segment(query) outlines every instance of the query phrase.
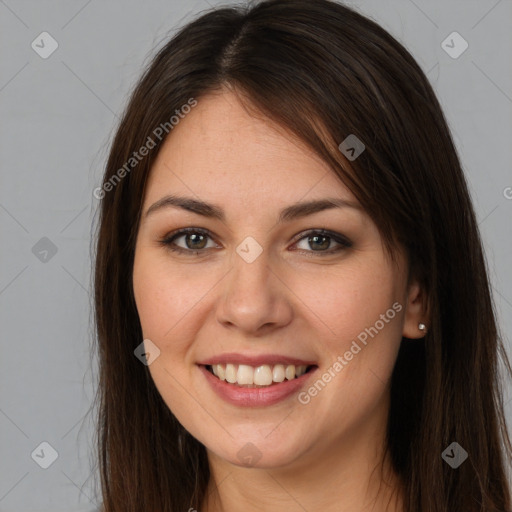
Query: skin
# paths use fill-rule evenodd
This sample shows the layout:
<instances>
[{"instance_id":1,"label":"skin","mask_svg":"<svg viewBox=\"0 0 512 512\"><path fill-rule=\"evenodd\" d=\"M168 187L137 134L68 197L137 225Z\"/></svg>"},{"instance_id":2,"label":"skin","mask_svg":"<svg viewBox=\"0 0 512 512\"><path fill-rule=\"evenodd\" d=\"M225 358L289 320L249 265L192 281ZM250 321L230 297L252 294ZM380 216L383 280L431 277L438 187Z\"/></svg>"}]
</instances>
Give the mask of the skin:
<instances>
[{"instance_id":1,"label":"skin","mask_svg":"<svg viewBox=\"0 0 512 512\"><path fill-rule=\"evenodd\" d=\"M250 115L233 92L225 91L200 98L196 107L176 126L166 140L152 168L143 201L143 215L138 232L133 273L134 292L144 336L160 348L160 355L148 368L163 399L183 426L206 447L212 476L201 512L268 511L399 511L400 487L386 459L380 472L389 403L389 382L402 338L422 338L417 323L424 322L422 292L415 281L407 282L407 260L401 252L396 266L387 258L377 226L361 208L330 209L277 225L279 210L296 202L335 196L358 204L355 198L324 161L282 128L261 117ZM255 354L283 354L318 362L318 377L349 349L356 336L376 322L396 301L403 307L308 404L301 404L295 395L273 406L251 408L232 405L218 398L195 363L226 351ZM146 209L170 192L213 203L225 210L226 221L208 218L174 207L162 208L145 217ZM213 235L201 244L182 235L174 242L190 253L177 254L158 242L175 230L187 227L208 229ZM304 234L300 240L293 237L307 230L324 228L348 237L353 246L325 256L320 253L340 246L333 238L315 243ZM235 250L248 235L254 238L264 251L250 264L240 257ZM249 442L256 446L261 456L251 469L243 466L236 453ZM200 246L203 254L191 253Z\"/></svg>"}]
</instances>

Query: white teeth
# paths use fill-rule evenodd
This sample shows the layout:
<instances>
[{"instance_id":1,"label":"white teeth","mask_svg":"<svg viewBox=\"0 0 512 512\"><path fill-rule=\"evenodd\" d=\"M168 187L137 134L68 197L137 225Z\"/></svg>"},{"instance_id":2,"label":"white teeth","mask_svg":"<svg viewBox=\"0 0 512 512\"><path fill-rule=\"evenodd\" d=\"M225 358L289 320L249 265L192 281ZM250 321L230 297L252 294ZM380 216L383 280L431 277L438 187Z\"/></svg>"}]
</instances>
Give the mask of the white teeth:
<instances>
[{"instance_id":1,"label":"white teeth","mask_svg":"<svg viewBox=\"0 0 512 512\"><path fill-rule=\"evenodd\" d=\"M253 384L254 375L254 371L252 367L247 365L240 364L238 368L237 375L237 383L242 385L247 384Z\"/></svg>"},{"instance_id":2,"label":"white teeth","mask_svg":"<svg viewBox=\"0 0 512 512\"><path fill-rule=\"evenodd\" d=\"M284 365L275 365L273 369L273 381L279 383L279 382L283 382L285 379L285 369Z\"/></svg>"},{"instance_id":3,"label":"white teeth","mask_svg":"<svg viewBox=\"0 0 512 512\"><path fill-rule=\"evenodd\" d=\"M235 365L231 364L227 364L225 373L226 381L230 383L235 383L236 381L237 375L237 371Z\"/></svg>"},{"instance_id":4,"label":"white teeth","mask_svg":"<svg viewBox=\"0 0 512 512\"><path fill-rule=\"evenodd\" d=\"M295 370L295 376L298 377L299 377L305 373L306 373L307 366L305 365L299 365L301 366L297 366Z\"/></svg>"},{"instance_id":5,"label":"white teeth","mask_svg":"<svg viewBox=\"0 0 512 512\"><path fill-rule=\"evenodd\" d=\"M258 366L254 371L254 384L267 386L272 384L272 371L269 365Z\"/></svg>"},{"instance_id":6,"label":"white teeth","mask_svg":"<svg viewBox=\"0 0 512 512\"><path fill-rule=\"evenodd\" d=\"M302 365L298 366L290 365L277 364L273 366L269 365L262 365L257 367L241 364L242 365L226 364L216 364L212 366L212 371L220 380L224 380L230 383L248 387L269 386L273 383L280 383L285 380L291 380L300 376L306 373L307 365Z\"/></svg>"}]
</instances>

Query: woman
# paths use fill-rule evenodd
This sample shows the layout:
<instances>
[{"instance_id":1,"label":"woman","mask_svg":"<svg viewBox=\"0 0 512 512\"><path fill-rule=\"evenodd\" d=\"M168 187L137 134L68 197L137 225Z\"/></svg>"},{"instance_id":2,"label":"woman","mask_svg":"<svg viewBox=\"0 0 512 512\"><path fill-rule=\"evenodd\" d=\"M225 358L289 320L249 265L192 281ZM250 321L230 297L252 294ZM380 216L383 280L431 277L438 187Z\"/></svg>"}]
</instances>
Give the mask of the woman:
<instances>
[{"instance_id":1,"label":"woman","mask_svg":"<svg viewBox=\"0 0 512 512\"><path fill-rule=\"evenodd\" d=\"M464 175L441 108L425 76L410 54L377 24L346 7L330 1L270 0L244 7L215 9L190 22L158 52L135 88L113 142L102 185L94 194L102 199L95 272L95 301L100 363L99 451L104 511L148 511L319 510L328 511L512 511L508 471L512 449L506 428L498 370L498 353L511 371L497 328L480 238Z\"/></svg>"}]
</instances>

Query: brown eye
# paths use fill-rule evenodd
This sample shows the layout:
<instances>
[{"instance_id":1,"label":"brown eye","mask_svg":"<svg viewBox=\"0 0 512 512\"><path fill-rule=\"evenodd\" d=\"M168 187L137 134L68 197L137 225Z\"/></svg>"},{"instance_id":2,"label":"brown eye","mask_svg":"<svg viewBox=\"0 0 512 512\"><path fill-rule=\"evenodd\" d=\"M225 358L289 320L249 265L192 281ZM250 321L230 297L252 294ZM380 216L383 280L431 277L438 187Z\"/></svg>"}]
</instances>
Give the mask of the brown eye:
<instances>
[{"instance_id":1,"label":"brown eye","mask_svg":"<svg viewBox=\"0 0 512 512\"><path fill-rule=\"evenodd\" d=\"M164 239L159 242L170 250L185 253L197 253L206 249L208 238L211 238L210 233L202 229L192 228L186 228L178 231L164 238ZM176 240L183 239L183 245L177 245Z\"/></svg>"},{"instance_id":2,"label":"brown eye","mask_svg":"<svg viewBox=\"0 0 512 512\"><path fill-rule=\"evenodd\" d=\"M317 230L306 233L303 237L299 239L299 243L305 240L309 248L301 249L310 252L315 252L320 255L327 254L332 254L348 248L352 246L352 242L342 235L341 234L323 230ZM339 246L330 249L333 242Z\"/></svg>"},{"instance_id":3,"label":"brown eye","mask_svg":"<svg viewBox=\"0 0 512 512\"><path fill-rule=\"evenodd\" d=\"M183 235L187 248L192 249L201 249L205 248L206 244L206 235L202 234L191 233Z\"/></svg>"},{"instance_id":4,"label":"brown eye","mask_svg":"<svg viewBox=\"0 0 512 512\"><path fill-rule=\"evenodd\" d=\"M194 255L207 252L206 250L214 247L207 247L208 239L212 239L210 232L206 230L197 228L185 228L172 233L159 242L171 251L185 254ZM308 246L299 250L309 253L315 253L320 256L327 255L339 252L352 246L352 242L341 234L325 230L313 230L304 234L294 245L305 240ZM176 243L178 239L183 239L182 246Z\"/></svg>"}]
</instances>

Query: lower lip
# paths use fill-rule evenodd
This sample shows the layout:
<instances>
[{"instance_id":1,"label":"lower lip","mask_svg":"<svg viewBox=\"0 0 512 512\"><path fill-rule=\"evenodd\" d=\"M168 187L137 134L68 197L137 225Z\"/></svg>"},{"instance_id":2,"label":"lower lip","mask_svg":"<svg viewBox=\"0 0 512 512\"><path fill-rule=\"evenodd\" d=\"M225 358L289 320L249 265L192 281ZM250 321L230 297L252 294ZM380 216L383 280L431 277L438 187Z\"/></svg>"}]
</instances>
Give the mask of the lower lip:
<instances>
[{"instance_id":1,"label":"lower lip","mask_svg":"<svg viewBox=\"0 0 512 512\"><path fill-rule=\"evenodd\" d=\"M221 380L215 376L203 365L199 365L199 368L205 376L207 381L220 398L234 405L248 407L267 406L272 405L284 400L300 390L311 376L319 367L315 367L308 372L299 377L290 380L286 380L281 383L277 383L267 387L257 388L241 387Z\"/></svg>"}]
</instances>

